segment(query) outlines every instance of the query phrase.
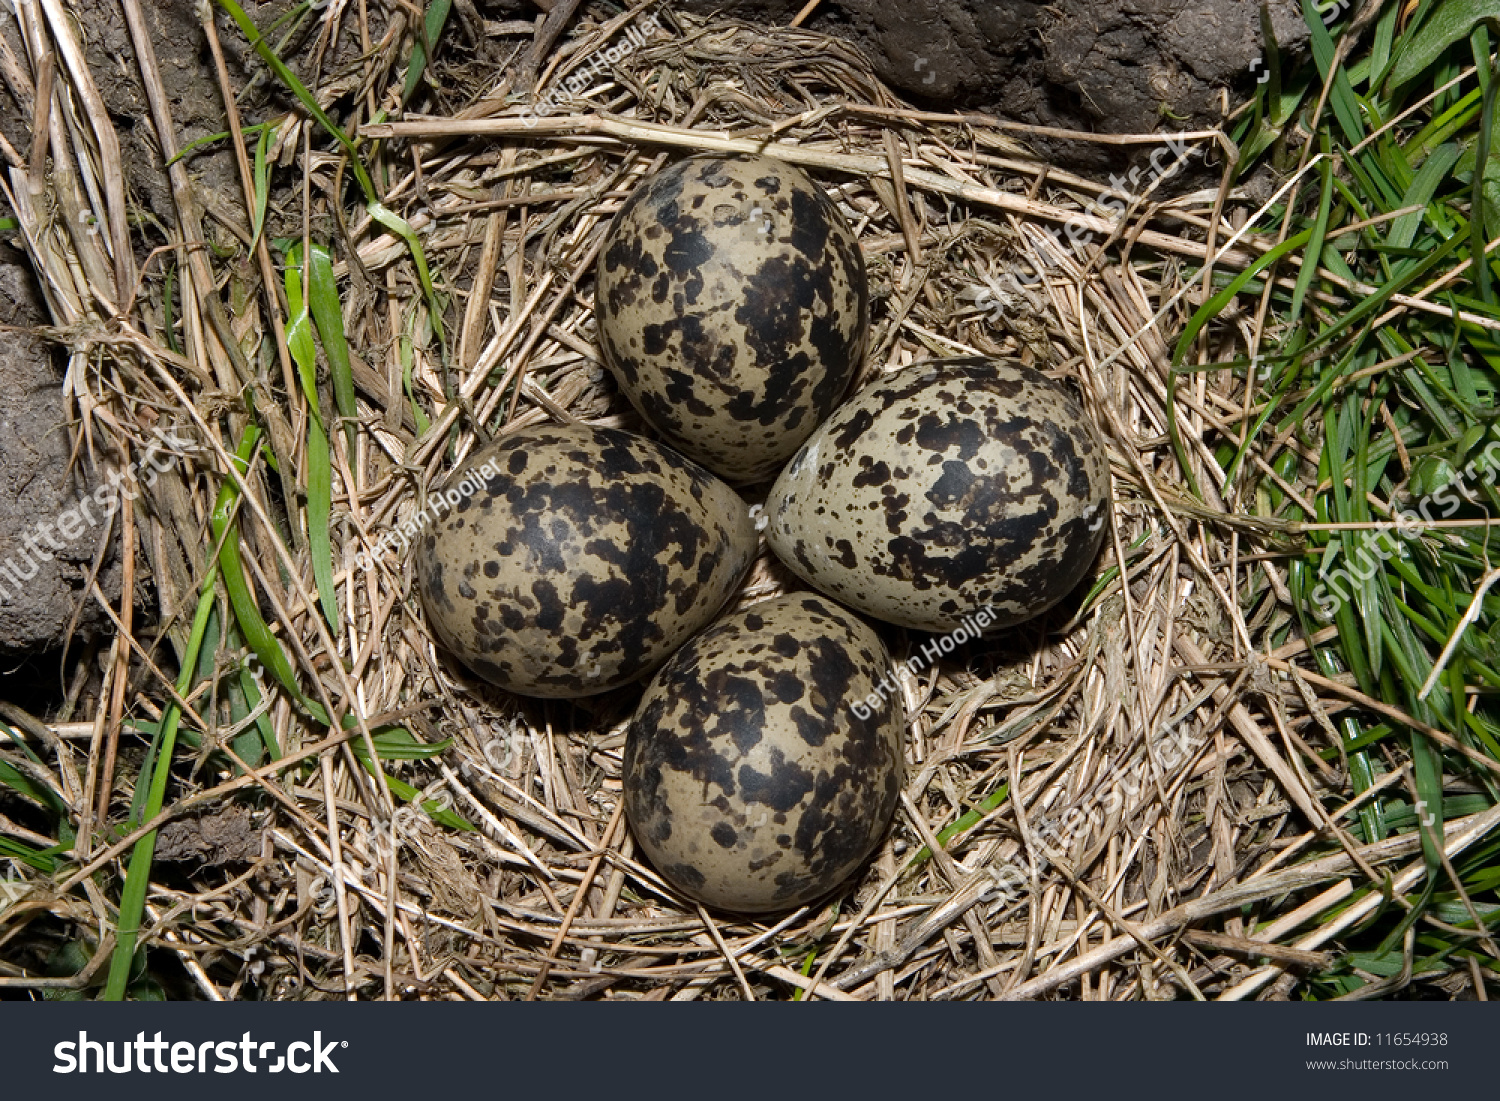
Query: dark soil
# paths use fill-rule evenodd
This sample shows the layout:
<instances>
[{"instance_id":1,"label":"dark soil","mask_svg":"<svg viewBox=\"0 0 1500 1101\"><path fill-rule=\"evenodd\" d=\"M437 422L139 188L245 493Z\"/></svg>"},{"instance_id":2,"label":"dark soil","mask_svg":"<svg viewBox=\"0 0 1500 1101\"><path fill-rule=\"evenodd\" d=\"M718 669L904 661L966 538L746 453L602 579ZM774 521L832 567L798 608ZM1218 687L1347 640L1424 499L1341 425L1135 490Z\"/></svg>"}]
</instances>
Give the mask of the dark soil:
<instances>
[{"instance_id":1,"label":"dark soil","mask_svg":"<svg viewBox=\"0 0 1500 1101\"><path fill-rule=\"evenodd\" d=\"M872 59L881 77L915 101L938 108L965 107L1026 123L1102 133L1173 131L1217 124L1222 115L1225 90L1234 104L1254 86L1262 51L1258 0L1059 0L1045 5L1022 0L824 0L805 26L854 41ZM749 20L785 22L802 6L801 0L677 0L676 7L701 14L721 10ZM1097 168L1117 160L1107 147L1029 138L1031 144L1062 164ZM1301 51L1308 37L1295 0L1268 0L1280 48Z\"/></svg>"},{"instance_id":2,"label":"dark soil","mask_svg":"<svg viewBox=\"0 0 1500 1101\"><path fill-rule=\"evenodd\" d=\"M61 646L69 623L82 603L77 632L84 637L108 625L108 619L86 590L88 574L103 531L102 524L88 528L72 540L38 531L38 524L50 523L94 487L76 473L69 474L70 438L61 390L61 372L48 344L20 330L50 322L29 267L20 255L0 245L0 391L0 589L0 655L53 650ZM101 587L111 601L117 601L121 575L111 552L100 575Z\"/></svg>"}]
</instances>

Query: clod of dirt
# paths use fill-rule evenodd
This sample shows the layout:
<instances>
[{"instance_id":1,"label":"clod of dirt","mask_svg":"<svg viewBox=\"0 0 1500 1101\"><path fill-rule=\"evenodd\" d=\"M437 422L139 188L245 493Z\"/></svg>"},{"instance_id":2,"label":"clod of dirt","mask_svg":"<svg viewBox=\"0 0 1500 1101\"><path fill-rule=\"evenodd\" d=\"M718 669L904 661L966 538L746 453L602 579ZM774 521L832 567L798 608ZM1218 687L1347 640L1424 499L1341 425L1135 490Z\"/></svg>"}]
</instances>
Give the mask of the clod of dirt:
<instances>
[{"instance_id":1,"label":"clod of dirt","mask_svg":"<svg viewBox=\"0 0 1500 1101\"><path fill-rule=\"evenodd\" d=\"M12 655L52 650L63 645L69 623L82 602L77 632L85 637L109 626L107 617L86 591L87 578L105 526L99 509L92 509L95 524L70 524L66 532L57 529L58 518L96 488L75 472L69 474L70 437L60 385L61 378L48 343L21 330L49 322L29 268L19 256L0 245L0 327L0 412L0 653ZM101 588L113 603L119 599L120 571L112 548L99 577Z\"/></svg>"},{"instance_id":2,"label":"clod of dirt","mask_svg":"<svg viewBox=\"0 0 1500 1101\"><path fill-rule=\"evenodd\" d=\"M481 912L485 895L462 853L444 839L441 832L424 817L414 817L408 828L410 835L409 859L403 861L406 885L429 898L431 907L437 911L463 917L471 917Z\"/></svg>"},{"instance_id":3,"label":"clod of dirt","mask_svg":"<svg viewBox=\"0 0 1500 1101\"><path fill-rule=\"evenodd\" d=\"M170 822L160 829L155 850L156 859L163 861L191 862L207 866L249 863L259 856L262 846L262 831L252 828L250 810L243 806L231 804L218 811L197 817Z\"/></svg>"},{"instance_id":4,"label":"clod of dirt","mask_svg":"<svg viewBox=\"0 0 1500 1101\"><path fill-rule=\"evenodd\" d=\"M1046 5L1023 0L825 0L805 25L856 42L888 83L922 103L978 109L1021 122L1103 133L1174 131L1218 123L1224 88L1235 102L1265 72L1258 3L1245 0L1062 0ZM698 13L726 12L748 20L784 24L802 5L800 0L680 0L680 8ZM1272 22L1281 50L1303 51L1309 36L1295 0L1269 0ZM1106 164L1114 158L1107 148L1032 140L1037 148L1071 165Z\"/></svg>"}]
</instances>

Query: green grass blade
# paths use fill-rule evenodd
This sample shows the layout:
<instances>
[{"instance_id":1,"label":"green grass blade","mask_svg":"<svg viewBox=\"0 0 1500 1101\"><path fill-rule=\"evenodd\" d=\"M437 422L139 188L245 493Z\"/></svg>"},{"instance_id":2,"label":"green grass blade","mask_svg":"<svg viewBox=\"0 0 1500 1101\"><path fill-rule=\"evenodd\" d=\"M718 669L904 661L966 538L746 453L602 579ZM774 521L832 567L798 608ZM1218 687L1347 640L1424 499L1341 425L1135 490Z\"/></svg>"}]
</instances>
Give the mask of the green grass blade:
<instances>
[{"instance_id":1,"label":"green grass blade","mask_svg":"<svg viewBox=\"0 0 1500 1101\"><path fill-rule=\"evenodd\" d=\"M366 199L368 211L375 220L400 236L411 251L424 293L434 314L434 332L446 350L441 322L441 311L421 245L408 224L381 204L377 190L359 153L357 144L336 124L318 104L316 98L281 59L235 0L216 0L230 16L251 46L299 101L305 110L343 147L349 158L350 167Z\"/></svg>"},{"instance_id":2,"label":"green grass blade","mask_svg":"<svg viewBox=\"0 0 1500 1101\"><path fill-rule=\"evenodd\" d=\"M142 913L149 884L157 834L153 829L134 845L122 890L116 930L116 939L102 1000L122 1001L130 981ZM163 808L181 712L175 702L167 704L161 723L161 750L150 769L149 779L143 774L140 781L149 791L142 813L145 820L153 819ZM198 657L214 603L215 581L220 563L209 563L176 685L178 695L185 697L191 688ZM260 432L253 426L248 428L234 459L242 470L246 470ZM222 518L238 491L233 480L227 478L219 493L214 515ZM222 519L216 534L222 531Z\"/></svg>"},{"instance_id":3,"label":"green grass blade","mask_svg":"<svg viewBox=\"0 0 1500 1101\"><path fill-rule=\"evenodd\" d=\"M1308 240L1307 255L1313 257L1322 257L1331 210L1334 190L1331 185L1333 164L1326 160L1319 164L1320 180L1320 197L1318 214ZM1316 264L1304 263L1300 267L1287 317L1293 324L1301 318L1305 297L1316 272Z\"/></svg>"},{"instance_id":4,"label":"green grass blade","mask_svg":"<svg viewBox=\"0 0 1500 1101\"><path fill-rule=\"evenodd\" d=\"M1282 257L1306 245L1312 234L1310 230L1297 234L1268 251L1234 278L1229 284L1206 302L1194 313L1178 342L1173 355L1173 369L1180 369L1183 361L1202 328L1222 311L1225 305L1244 289L1254 278Z\"/></svg>"},{"instance_id":5,"label":"green grass blade","mask_svg":"<svg viewBox=\"0 0 1500 1101\"><path fill-rule=\"evenodd\" d=\"M1476 24L1484 20L1500 18L1500 0L1441 0L1423 24L1404 38L1388 81L1388 88L1394 90L1430 68L1446 50L1469 35Z\"/></svg>"},{"instance_id":6,"label":"green grass blade","mask_svg":"<svg viewBox=\"0 0 1500 1101\"><path fill-rule=\"evenodd\" d=\"M1402 199L1401 206L1418 206L1424 208L1403 215L1393 221L1385 243L1392 248L1401 249L1410 248L1439 187L1450 180L1450 173L1461 152L1457 144L1448 143L1436 148L1422 165Z\"/></svg>"},{"instance_id":7,"label":"green grass blade","mask_svg":"<svg viewBox=\"0 0 1500 1101\"><path fill-rule=\"evenodd\" d=\"M377 756L380 760L424 760L442 754L452 743L451 738L435 744L420 743L408 730L398 727L393 727L371 732ZM352 751L362 759L368 760L368 752L362 739L351 744Z\"/></svg>"},{"instance_id":8,"label":"green grass blade","mask_svg":"<svg viewBox=\"0 0 1500 1101\"><path fill-rule=\"evenodd\" d=\"M449 828L466 832L476 832L476 827L444 805L434 800L425 800L420 805L421 809L434 821ZM420 790L386 773L384 778L393 796L408 804L414 802L420 795ZM374 775L376 770L366 756L359 756L360 762L370 774ZM358 745L358 741L351 741L350 746Z\"/></svg>"},{"instance_id":9,"label":"green grass blade","mask_svg":"<svg viewBox=\"0 0 1500 1101\"><path fill-rule=\"evenodd\" d=\"M1429 874L1434 874L1441 861L1444 822L1442 761L1436 747L1428 736L1415 730L1412 734L1413 776L1419 800L1416 808L1424 858Z\"/></svg>"},{"instance_id":10,"label":"green grass blade","mask_svg":"<svg viewBox=\"0 0 1500 1101\"><path fill-rule=\"evenodd\" d=\"M1009 793L1009 782L1003 784L977 807L972 808L935 835L938 842L944 846L952 839L976 825L987 815L1004 803ZM925 846L911 859L914 868L932 857L932 853L929 847Z\"/></svg>"},{"instance_id":11,"label":"green grass blade","mask_svg":"<svg viewBox=\"0 0 1500 1101\"><path fill-rule=\"evenodd\" d=\"M1182 364L1198 334L1207 323L1221 312L1226 304L1259 274L1273 264L1281 257L1305 245L1311 236L1311 231L1304 231L1273 248L1239 274L1224 288L1207 301L1194 313L1176 347L1168 377L1168 398L1167 405L1169 433L1182 471L1194 495L1202 498L1177 425L1175 396L1178 376L1182 373Z\"/></svg>"},{"instance_id":12,"label":"green grass blade","mask_svg":"<svg viewBox=\"0 0 1500 1101\"><path fill-rule=\"evenodd\" d=\"M430 49L437 41L445 24L452 6L451 0L433 0L427 10L425 18L420 25L420 36L415 46L408 66L401 99L404 106L416 89L425 70Z\"/></svg>"},{"instance_id":13,"label":"green grass blade","mask_svg":"<svg viewBox=\"0 0 1500 1101\"><path fill-rule=\"evenodd\" d=\"M1283 74L1279 47L1270 13L1269 6L1262 4L1259 17L1268 70L1267 102L1273 106L1280 104L1283 94ZM1278 131L1285 120L1275 118L1273 110L1273 120Z\"/></svg>"},{"instance_id":14,"label":"green grass blade","mask_svg":"<svg viewBox=\"0 0 1500 1101\"><path fill-rule=\"evenodd\" d=\"M331 523L332 469L328 435L320 412L316 381L316 355L310 314L303 296L302 252L299 244L290 251L285 274L285 284L290 314L286 330L287 347L297 365L309 412L307 431L307 515L309 547L319 601L336 637L339 632L338 604L332 564Z\"/></svg>"},{"instance_id":15,"label":"green grass blade","mask_svg":"<svg viewBox=\"0 0 1500 1101\"><path fill-rule=\"evenodd\" d=\"M239 492L233 481L226 481L211 519L214 541L220 548L218 563L239 630L261 663L293 698L307 706L297 683L295 671L281 645L266 625L247 583L240 549L237 523L231 526L228 520L230 509ZM252 446L259 440L259 429L252 425L245 432ZM327 715L318 707L319 721L328 723Z\"/></svg>"},{"instance_id":16,"label":"green grass blade","mask_svg":"<svg viewBox=\"0 0 1500 1101\"><path fill-rule=\"evenodd\" d=\"M1476 163L1480 168L1474 172L1470 212L1470 247L1479 298L1492 308L1496 303L1489 261L1485 254L1487 224L1493 224L1494 219L1487 216L1487 193L1500 174L1500 167L1492 164L1496 151L1491 148L1495 115L1496 96L1500 89L1500 63L1496 68L1484 92L1480 127L1476 150Z\"/></svg>"},{"instance_id":17,"label":"green grass blade","mask_svg":"<svg viewBox=\"0 0 1500 1101\"><path fill-rule=\"evenodd\" d=\"M431 325L440 343L446 343L442 320L442 312L426 261L425 255L415 234L408 223L378 202L373 200L367 204L368 211L375 220L403 239L410 249L420 282L431 313Z\"/></svg>"},{"instance_id":18,"label":"green grass blade","mask_svg":"<svg viewBox=\"0 0 1500 1101\"><path fill-rule=\"evenodd\" d=\"M357 411L350 356L343 320L342 308L329 252L319 244L312 244L306 266L308 295L311 314L329 365L336 406L343 425L352 466L355 446L355 426Z\"/></svg>"},{"instance_id":19,"label":"green grass blade","mask_svg":"<svg viewBox=\"0 0 1500 1101\"><path fill-rule=\"evenodd\" d=\"M0 786L4 786L60 815L67 813L67 807L58 793L5 761L0 760Z\"/></svg>"},{"instance_id":20,"label":"green grass blade","mask_svg":"<svg viewBox=\"0 0 1500 1101\"><path fill-rule=\"evenodd\" d=\"M1363 323L1374 314L1386 308L1392 295L1406 292L1408 288L1437 266L1463 244L1463 237L1456 236L1436 245L1423 257L1364 296L1337 321L1320 331L1308 344L1308 351L1328 343Z\"/></svg>"},{"instance_id":21,"label":"green grass blade","mask_svg":"<svg viewBox=\"0 0 1500 1101\"><path fill-rule=\"evenodd\" d=\"M228 139L232 134L228 131L223 131L205 136L186 143L173 158L165 162L164 167L169 168L203 147L210 144ZM241 133L246 136L261 132L270 124L262 123L243 127Z\"/></svg>"},{"instance_id":22,"label":"green grass blade","mask_svg":"<svg viewBox=\"0 0 1500 1101\"><path fill-rule=\"evenodd\" d=\"M9 859L24 864L45 875L54 875L59 864L57 857L65 851L65 846L57 846L41 849L4 837L0 837L0 858Z\"/></svg>"},{"instance_id":23,"label":"green grass blade","mask_svg":"<svg viewBox=\"0 0 1500 1101\"><path fill-rule=\"evenodd\" d=\"M1335 46L1312 0L1301 0L1304 16L1309 28L1313 56L1320 74L1331 83L1329 102L1349 144L1357 144L1365 136L1358 100L1353 91L1347 74L1342 67L1334 70L1332 66L1335 56Z\"/></svg>"},{"instance_id":24,"label":"green grass blade","mask_svg":"<svg viewBox=\"0 0 1500 1101\"><path fill-rule=\"evenodd\" d=\"M1381 82L1390 65L1398 17L1400 13L1398 5L1387 5L1378 20L1372 41L1370 59L1371 85L1376 86Z\"/></svg>"},{"instance_id":25,"label":"green grass blade","mask_svg":"<svg viewBox=\"0 0 1500 1101\"><path fill-rule=\"evenodd\" d=\"M282 755L276 733L268 714L263 712L255 719L255 728L268 759L272 761L278 760ZM262 699L261 685L246 665L241 664L237 672L237 678L240 691L245 699L248 710L253 713L260 704Z\"/></svg>"},{"instance_id":26,"label":"green grass blade","mask_svg":"<svg viewBox=\"0 0 1500 1101\"><path fill-rule=\"evenodd\" d=\"M430 427L430 420L415 395L412 374L415 364L414 347L415 343L412 331L415 327L415 319L409 318L404 331L398 341L398 356L402 371L402 386L420 436L425 434Z\"/></svg>"},{"instance_id":27,"label":"green grass blade","mask_svg":"<svg viewBox=\"0 0 1500 1101\"><path fill-rule=\"evenodd\" d=\"M275 125L267 123L259 127L260 133L257 141L253 166L253 180L254 204L252 212L252 236L250 251L254 251L258 245L263 229L269 201L269 174L268 155L270 138L275 132Z\"/></svg>"},{"instance_id":28,"label":"green grass blade","mask_svg":"<svg viewBox=\"0 0 1500 1101\"><path fill-rule=\"evenodd\" d=\"M354 142L339 128L320 106L312 93L280 58L256 27L254 23L235 0L216 0L237 25L249 44L293 94L305 109L349 154L357 176L366 172L359 160ZM367 194L373 195L373 187L365 187ZM364 175L362 187L369 183L368 176Z\"/></svg>"}]
</instances>

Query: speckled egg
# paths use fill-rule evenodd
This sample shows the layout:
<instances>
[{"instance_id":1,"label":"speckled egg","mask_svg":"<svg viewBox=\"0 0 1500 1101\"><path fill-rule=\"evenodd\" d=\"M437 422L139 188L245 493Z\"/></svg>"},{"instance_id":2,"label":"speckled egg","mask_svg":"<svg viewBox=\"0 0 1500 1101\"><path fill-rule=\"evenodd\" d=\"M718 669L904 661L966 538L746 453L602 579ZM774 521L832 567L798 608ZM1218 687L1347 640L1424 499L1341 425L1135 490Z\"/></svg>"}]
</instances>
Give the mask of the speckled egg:
<instances>
[{"instance_id":1,"label":"speckled egg","mask_svg":"<svg viewBox=\"0 0 1500 1101\"><path fill-rule=\"evenodd\" d=\"M651 681L627 734L623 760L624 808L640 847L663 877L684 894L716 908L749 913L789 909L821 898L842 883L872 853L891 821L902 785L904 713L885 648L871 628L848 611L813 593L777 597L726 617L690 642Z\"/></svg>"},{"instance_id":2,"label":"speckled egg","mask_svg":"<svg viewBox=\"0 0 1500 1101\"><path fill-rule=\"evenodd\" d=\"M734 491L701 467L652 441L618 430L580 425L547 425L514 431L475 453L424 511L437 517L416 544L416 574L429 625L438 641L483 678L519 694L547 697L579 697L610 690L650 672L718 613L755 556L757 540L746 506Z\"/></svg>"},{"instance_id":3,"label":"speckled egg","mask_svg":"<svg viewBox=\"0 0 1500 1101\"><path fill-rule=\"evenodd\" d=\"M837 404L860 365L868 322L866 276L860 248L833 201L798 168L765 156L689 158L647 178L622 206L601 247L595 303L599 344L606 364L641 415L672 445L737 485L769 480Z\"/></svg>"},{"instance_id":4,"label":"speckled egg","mask_svg":"<svg viewBox=\"0 0 1500 1101\"><path fill-rule=\"evenodd\" d=\"M884 376L860 391L824 424L776 480L767 502L767 541L781 560L809 584L863 612L898 625L935 632L1003 628L1041 613L1067 595L1090 569L1106 532L1110 483L1105 449L1081 406L1064 386L1033 369L1003 359L967 358L921 364Z\"/></svg>"}]
</instances>

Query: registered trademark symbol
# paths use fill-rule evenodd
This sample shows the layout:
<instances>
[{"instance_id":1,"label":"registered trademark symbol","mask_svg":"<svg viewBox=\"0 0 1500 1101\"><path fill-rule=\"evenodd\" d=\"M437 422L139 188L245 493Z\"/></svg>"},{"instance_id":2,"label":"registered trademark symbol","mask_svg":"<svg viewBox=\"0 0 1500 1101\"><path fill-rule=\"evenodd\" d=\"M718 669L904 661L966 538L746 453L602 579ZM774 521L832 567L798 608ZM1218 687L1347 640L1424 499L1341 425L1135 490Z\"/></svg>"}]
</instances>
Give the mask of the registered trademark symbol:
<instances>
[{"instance_id":1,"label":"registered trademark symbol","mask_svg":"<svg viewBox=\"0 0 1500 1101\"><path fill-rule=\"evenodd\" d=\"M347 1039L341 1042L341 1047L345 1048L349 1047Z\"/></svg>"}]
</instances>

